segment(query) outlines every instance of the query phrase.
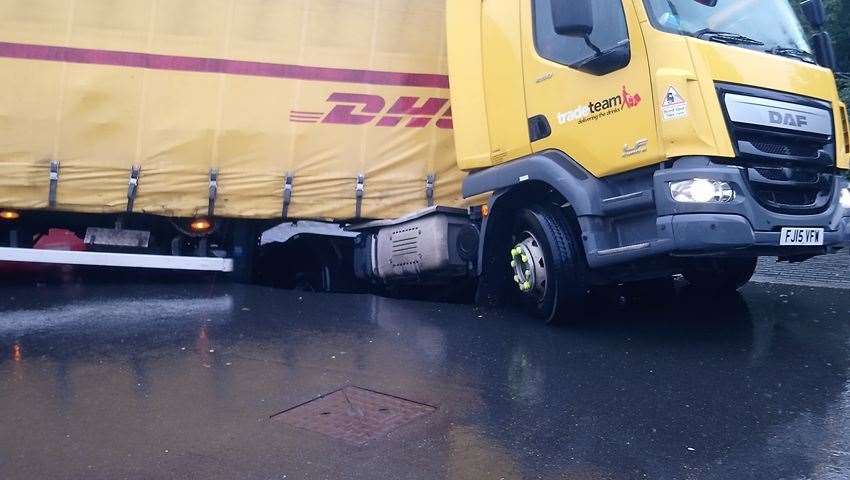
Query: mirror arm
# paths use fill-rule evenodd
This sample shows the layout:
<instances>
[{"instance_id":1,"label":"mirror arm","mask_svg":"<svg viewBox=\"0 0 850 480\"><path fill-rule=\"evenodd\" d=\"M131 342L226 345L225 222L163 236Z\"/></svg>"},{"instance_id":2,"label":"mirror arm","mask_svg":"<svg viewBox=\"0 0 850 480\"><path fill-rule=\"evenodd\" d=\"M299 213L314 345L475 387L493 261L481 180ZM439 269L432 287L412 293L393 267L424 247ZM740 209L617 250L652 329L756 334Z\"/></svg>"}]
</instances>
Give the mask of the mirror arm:
<instances>
[{"instance_id":1,"label":"mirror arm","mask_svg":"<svg viewBox=\"0 0 850 480\"><path fill-rule=\"evenodd\" d=\"M603 53L601 49L592 42L590 38L590 34L584 34L584 39L588 47L592 49L595 52L595 56L601 56Z\"/></svg>"}]
</instances>

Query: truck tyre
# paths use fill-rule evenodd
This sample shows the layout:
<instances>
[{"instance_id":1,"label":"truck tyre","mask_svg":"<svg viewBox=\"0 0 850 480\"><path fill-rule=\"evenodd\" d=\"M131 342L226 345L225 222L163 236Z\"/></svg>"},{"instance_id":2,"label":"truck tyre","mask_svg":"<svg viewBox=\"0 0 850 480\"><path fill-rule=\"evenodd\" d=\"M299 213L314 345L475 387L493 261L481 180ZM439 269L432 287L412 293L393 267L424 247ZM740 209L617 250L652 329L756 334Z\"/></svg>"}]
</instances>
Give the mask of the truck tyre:
<instances>
[{"instance_id":1,"label":"truck tyre","mask_svg":"<svg viewBox=\"0 0 850 480\"><path fill-rule=\"evenodd\" d=\"M748 283L754 274L757 263L757 258L706 258L688 259L683 272L685 278L694 289L708 293L733 293Z\"/></svg>"},{"instance_id":2,"label":"truck tyre","mask_svg":"<svg viewBox=\"0 0 850 480\"><path fill-rule=\"evenodd\" d=\"M512 233L508 259L513 273L513 286L519 290L523 302L531 314L550 323L555 321L574 322L580 319L588 291L587 268L577 240L563 213L554 206L535 205L518 211Z\"/></svg>"}]
</instances>

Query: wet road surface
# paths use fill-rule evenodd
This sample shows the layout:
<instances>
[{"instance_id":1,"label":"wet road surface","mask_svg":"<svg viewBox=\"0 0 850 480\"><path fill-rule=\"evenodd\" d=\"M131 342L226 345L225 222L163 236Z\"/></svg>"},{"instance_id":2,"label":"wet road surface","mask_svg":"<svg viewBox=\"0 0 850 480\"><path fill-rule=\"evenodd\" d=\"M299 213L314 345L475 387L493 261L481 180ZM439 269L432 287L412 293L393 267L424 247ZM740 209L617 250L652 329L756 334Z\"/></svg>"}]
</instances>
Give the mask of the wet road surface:
<instances>
[{"instance_id":1,"label":"wet road surface","mask_svg":"<svg viewBox=\"0 0 850 480\"><path fill-rule=\"evenodd\" d=\"M0 292L0 476L5 479L459 479L738 479L847 479L850 470L850 291L752 284L735 300L701 299L682 292L665 308L604 303L598 316L576 327L546 327L515 312L480 311L472 306L403 301L364 295L321 295L215 283L4 286ZM293 425L275 414L346 386L354 386L437 407L378 437L360 445ZM349 397L350 415L365 415Z\"/></svg>"}]
</instances>

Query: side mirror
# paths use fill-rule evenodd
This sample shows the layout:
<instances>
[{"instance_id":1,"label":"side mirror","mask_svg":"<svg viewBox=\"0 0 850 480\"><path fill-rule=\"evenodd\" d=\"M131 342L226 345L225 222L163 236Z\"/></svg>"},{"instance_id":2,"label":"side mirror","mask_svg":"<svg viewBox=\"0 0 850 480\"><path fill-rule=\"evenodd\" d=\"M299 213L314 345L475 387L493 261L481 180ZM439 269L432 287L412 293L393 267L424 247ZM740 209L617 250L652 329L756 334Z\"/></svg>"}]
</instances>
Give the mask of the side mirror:
<instances>
[{"instance_id":1,"label":"side mirror","mask_svg":"<svg viewBox=\"0 0 850 480\"><path fill-rule=\"evenodd\" d=\"M594 24L592 0L551 0L551 5L553 24L556 33L564 36L587 37L592 33Z\"/></svg>"},{"instance_id":2,"label":"side mirror","mask_svg":"<svg viewBox=\"0 0 850 480\"><path fill-rule=\"evenodd\" d=\"M824 4L822 0L803 0L800 4L804 15L813 28L817 30L822 30L826 23L826 13Z\"/></svg>"},{"instance_id":3,"label":"side mirror","mask_svg":"<svg viewBox=\"0 0 850 480\"><path fill-rule=\"evenodd\" d=\"M833 42L828 32L822 31L812 35L812 40L815 56L819 65L835 71L837 64L837 60Z\"/></svg>"}]
</instances>

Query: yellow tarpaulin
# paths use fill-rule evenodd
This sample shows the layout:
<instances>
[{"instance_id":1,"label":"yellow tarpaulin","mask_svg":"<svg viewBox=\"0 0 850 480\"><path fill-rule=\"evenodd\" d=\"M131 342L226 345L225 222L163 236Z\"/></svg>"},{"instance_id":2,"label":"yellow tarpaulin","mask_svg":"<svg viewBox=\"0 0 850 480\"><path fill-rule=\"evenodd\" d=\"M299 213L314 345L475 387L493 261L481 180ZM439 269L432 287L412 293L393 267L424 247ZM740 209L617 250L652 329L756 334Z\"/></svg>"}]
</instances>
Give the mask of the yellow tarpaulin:
<instances>
[{"instance_id":1,"label":"yellow tarpaulin","mask_svg":"<svg viewBox=\"0 0 850 480\"><path fill-rule=\"evenodd\" d=\"M357 177L364 175L363 218L393 218L426 206L426 177L436 175L435 203L459 206L461 173L456 167L452 136L445 48L444 0L0 0L0 208L39 209L48 208L50 162L59 161L55 209L82 212L118 212L126 210L129 177L134 165L142 169L134 211L171 216L194 216L207 212L210 171L218 171L217 216L271 218L281 217L285 175L293 175L290 217L347 219L354 217Z\"/></svg>"}]
</instances>

